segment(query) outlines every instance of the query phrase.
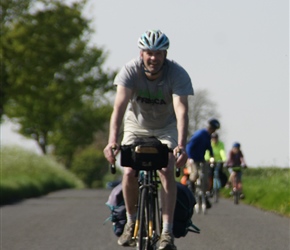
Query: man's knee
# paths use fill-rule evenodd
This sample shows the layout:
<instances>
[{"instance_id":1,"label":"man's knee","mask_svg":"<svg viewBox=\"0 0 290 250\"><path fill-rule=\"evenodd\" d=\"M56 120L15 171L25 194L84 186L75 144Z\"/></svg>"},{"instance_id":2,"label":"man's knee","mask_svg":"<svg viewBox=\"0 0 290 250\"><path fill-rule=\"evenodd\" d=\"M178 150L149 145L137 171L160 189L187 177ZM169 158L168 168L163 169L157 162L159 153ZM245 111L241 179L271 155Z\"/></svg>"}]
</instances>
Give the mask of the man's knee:
<instances>
[{"instance_id":1,"label":"man's knee","mask_svg":"<svg viewBox=\"0 0 290 250\"><path fill-rule=\"evenodd\" d=\"M129 167L124 167L123 170L124 170L123 175L123 179L132 180L137 179L136 172L136 171Z\"/></svg>"},{"instance_id":2,"label":"man's knee","mask_svg":"<svg viewBox=\"0 0 290 250\"><path fill-rule=\"evenodd\" d=\"M189 177L190 181L195 182L198 178L198 173L197 172L194 172L190 173Z\"/></svg>"}]
</instances>

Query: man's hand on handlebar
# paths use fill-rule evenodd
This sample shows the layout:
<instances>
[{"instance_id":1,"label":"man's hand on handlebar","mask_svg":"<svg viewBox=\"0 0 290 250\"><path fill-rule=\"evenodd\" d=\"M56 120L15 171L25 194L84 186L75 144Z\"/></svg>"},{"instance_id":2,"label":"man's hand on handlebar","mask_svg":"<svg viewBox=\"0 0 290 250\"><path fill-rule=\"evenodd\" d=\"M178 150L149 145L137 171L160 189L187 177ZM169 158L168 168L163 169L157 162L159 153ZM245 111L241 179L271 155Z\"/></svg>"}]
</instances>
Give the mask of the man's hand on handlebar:
<instances>
[{"instance_id":1,"label":"man's hand on handlebar","mask_svg":"<svg viewBox=\"0 0 290 250\"><path fill-rule=\"evenodd\" d=\"M215 162L214 157L210 157L209 162L211 168L213 168L215 166Z\"/></svg>"},{"instance_id":2,"label":"man's hand on handlebar","mask_svg":"<svg viewBox=\"0 0 290 250\"><path fill-rule=\"evenodd\" d=\"M185 165L188 158L188 157L185 150L184 149L177 146L174 150L173 152L175 157L176 157L176 167L178 167L179 168L184 166Z\"/></svg>"},{"instance_id":3,"label":"man's hand on handlebar","mask_svg":"<svg viewBox=\"0 0 290 250\"><path fill-rule=\"evenodd\" d=\"M104 149L103 151L105 156L107 160L110 164L115 164L116 158L117 153L118 155L119 149L119 145L116 143L109 143Z\"/></svg>"}]
</instances>

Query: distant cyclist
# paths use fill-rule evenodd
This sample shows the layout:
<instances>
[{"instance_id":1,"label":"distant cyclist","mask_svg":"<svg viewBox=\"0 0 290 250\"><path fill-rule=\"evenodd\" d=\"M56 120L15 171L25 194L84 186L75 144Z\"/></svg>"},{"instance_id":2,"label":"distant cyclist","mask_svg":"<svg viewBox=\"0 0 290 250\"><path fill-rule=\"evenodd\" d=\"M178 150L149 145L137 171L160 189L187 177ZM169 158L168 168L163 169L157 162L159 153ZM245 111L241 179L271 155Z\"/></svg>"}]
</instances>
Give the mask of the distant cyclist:
<instances>
[{"instance_id":1,"label":"distant cyclist","mask_svg":"<svg viewBox=\"0 0 290 250\"><path fill-rule=\"evenodd\" d=\"M246 168L247 166L246 162L245 161L244 156L241 150L241 144L237 142L235 142L232 147L232 148L229 153L227 162L226 163L226 167L227 165L230 174L229 178L229 182L233 187L234 176L237 175L238 175L238 181L237 185L239 186L240 192L241 192L240 197L242 199L244 198L244 194L242 192L242 171L236 172L231 169L234 167L238 167L240 166Z\"/></svg>"},{"instance_id":2,"label":"distant cyclist","mask_svg":"<svg viewBox=\"0 0 290 250\"><path fill-rule=\"evenodd\" d=\"M140 56L127 63L120 71L114 80L114 84L118 86L113 111L110 122L110 131L108 144L104 150L105 157L113 165L117 152L112 153L112 147L118 146L118 136L124 119L124 129L123 138L121 144L133 144L136 137L149 136L155 136L163 143L174 150L174 155L169 153L169 163L167 168L162 168L159 172L160 179L162 184L161 194L162 212L162 218L163 222L159 250L176 250L174 243L174 238L172 233L173 227L173 218L177 192L174 171L174 165L181 167L186 163L187 157L185 150L188 125L188 95L193 95L193 90L191 80L187 72L178 64L171 60L167 59L167 50L169 47L169 40L167 36L159 30L149 30L142 34L138 41L138 46L140 50ZM121 236L118 240L118 244L122 246L129 246L134 247L135 243L132 238L134 227L136 220L136 206L138 198L138 181L135 172L132 168L124 166L124 171L122 183L127 215L127 223ZM182 153L176 161L174 156L178 151Z\"/></svg>"},{"instance_id":3,"label":"distant cyclist","mask_svg":"<svg viewBox=\"0 0 290 250\"><path fill-rule=\"evenodd\" d=\"M216 130L220 128L220 122L216 119L213 118L208 121L208 125L206 128L198 130L193 134L186 146L186 150L188 155L188 160L186 166L188 169L189 174L189 178L191 182L192 190L195 191L195 183L198 177L198 167L201 163L205 163L205 153L208 149L212 161L214 160L214 156L213 151L211 145L211 134L215 132ZM206 192L210 190L208 182L209 165L205 164L203 169L205 184L207 188ZM208 200L207 198L207 203L210 204Z\"/></svg>"},{"instance_id":4,"label":"distant cyclist","mask_svg":"<svg viewBox=\"0 0 290 250\"><path fill-rule=\"evenodd\" d=\"M223 166L227 159L226 154L224 143L219 139L219 137L218 133L214 132L216 133L212 133L211 138L211 144L213 152L215 165L214 170L213 168L211 172L210 170L211 175L209 179L210 183L210 189L212 189L213 185L213 176L214 174L220 177L224 176L226 175L222 172L223 170ZM207 150L205 156L205 160L208 161L210 160L210 154L209 150ZM227 184L226 183L226 180L225 180L223 185Z\"/></svg>"}]
</instances>

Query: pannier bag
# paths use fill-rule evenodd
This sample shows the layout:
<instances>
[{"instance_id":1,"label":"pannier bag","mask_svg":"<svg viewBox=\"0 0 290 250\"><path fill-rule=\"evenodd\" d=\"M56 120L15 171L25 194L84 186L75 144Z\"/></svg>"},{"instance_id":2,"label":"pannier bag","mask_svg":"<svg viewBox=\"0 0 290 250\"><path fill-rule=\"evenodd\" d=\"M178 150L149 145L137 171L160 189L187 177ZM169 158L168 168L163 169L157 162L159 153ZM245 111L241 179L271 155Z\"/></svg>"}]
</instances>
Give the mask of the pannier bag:
<instances>
[{"instance_id":1,"label":"pannier bag","mask_svg":"<svg viewBox=\"0 0 290 250\"><path fill-rule=\"evenodd\" d=\"M177 197L174 215L173 230L174 237L178 238L186 236L188 232L192 232L199 233L200 231L192 222L193 208L196 202L194 197L189 189L185 186L177 182ZM127 220L126 217L126 209L124 204L124 200L122 190L122 183L121 183L111 191L110 195L106 204L109 208L111 212L110 216L106 221L110 220L112 222L114 234L119 237L123 232Z\"/></svg>"},{"instance_id":2,"label":"pannier bag","mask_svg":"<svg viewBox=\"0 0 290 250\"><path fill-rule=\"evenodd\" d=\"M110 216L105 222L109 220L112 222L114 235L118 236L118 237L122 235L124 228L125 225L127 221L126 215L126 211L122 190L122 182L113 188L106 203L110 210L111 211Z\"/></svg>"},{"instance_id":3,"label":"pannier bag","mask_svg":"<svg viewBox=\"0 0 290 250\"><path fill-rule=\"evenodd\" d=\"M185 186L178 182L176 182L177 188L177 197L175 209L174 213L173 228L173 234L175 238L185 237L186 236L188 232L200 233L200 229L195 226L192 222L192 216L194 211L194 207L196 203L196 201L190 189L186 186Z\"/></svg>"},{"instance_id":4,"label":"pannier bag","mask_svg":"<svg viewBox=\"0 0 290 250\"><path fill-rule=\"evenodd\" d=\"M160 140L155 137L141 137L136 139L132 145L121 145L121 166L131 167L136 170L148 170L161 169L167 167L168 163L168 154L170 150L166 144L162 144Z\"/></svg>"}]
</instances>

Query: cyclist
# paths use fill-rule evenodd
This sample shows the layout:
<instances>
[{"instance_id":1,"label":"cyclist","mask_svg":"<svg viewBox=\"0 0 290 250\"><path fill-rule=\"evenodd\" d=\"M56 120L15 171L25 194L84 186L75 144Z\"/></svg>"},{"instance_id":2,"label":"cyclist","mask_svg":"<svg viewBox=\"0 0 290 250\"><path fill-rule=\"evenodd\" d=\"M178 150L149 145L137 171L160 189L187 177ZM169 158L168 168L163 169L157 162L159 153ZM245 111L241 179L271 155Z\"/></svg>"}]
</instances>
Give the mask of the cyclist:
<instances>
[{"instance_id":1,"label":"cyclist","mask_svg":"<svg viewBox=\"0 0 290 250\"><path fill-rule=\"evenodd\" d=\"M232 167L236 167L240 166L246 168L247 166L242 152L240 148L241 148L241 144L237 142L235 142L232 147L232 148L229 153L228 159L226 163L226 165L230 174L229 179L229 181L233 187L234 176L237 175L238 175L238 182L237 184L241 192L240 197L242 199L244 198L244 194L242 192L242 171L236 172L232 170Z\"/></svg>"},{"instance_id":2,"label":"cyclist","mask_svg":"<svg viewBox=\"0 0 290 250\"><path fill-rule=\"evenodd\" d=\"M212 190L213 184L213 175L220 176L223 174L222 171L223 165L226 161L226 153L224 144L220 139L219 141L219 137L218 133L214 132L216 133L212 133L211 138L211 144L213 152L215 165L214 170L213 168L211 172L210 170L209 183L210 181L209 187L210 185L210 190ZM209 150L207 150L205 156L205 160L208 161L210 160L210 154Z\"/></svg>"},{"instance_id":3,"label":"cyclist","mask_svg":"<svg viewBox=\"0 0 290 250\"><path fill-rule=\"evenodd\" d=\"M128 62L120 71L115 78L114 83L117 87L117 91L115 99L113 112L111 116L108 144L104 150L104 154L107 160L113 164L118 150L113 153L112 150L113 145L118 147L118 134L124 119L124 132L121 144L132 144L136 136L155 136L170 147L174 149L172 154L170 153L168 166L159 171L159 174L162 185L161 195L162 211L162 232L160 242L159 249L175 250L174 239L172 232L173 224L173 220L176 198L176 187L174 171L174 165L181 167L186 163L187 155L185 149L188 124L188 95L193 95L193 90L191 80L187 72L178 64L171 60L167 59L167 50L169 47L169 40L167 36L159 30L149 30L142 34L138 41L138 46L140 50L140 57ZM138 196L138 182L134 170L128 167L124 166L123 182L123 192L127 214L127 223L121 236L118 240L118 244L124 246L133 246L136 244L132 239L133 230L136 219L136 207ZM181 154L176 162L175 156L179 150Z\"/></svg>"},{"instance_id":4,"label":"cyclist","mask_svg":"<svg viewBox=\"0 0 290 250\"><path fill-rule=\"evenodd\" d=\"M195 189L195 183L198 177L198 165L205 162L205 154L206 150L209 150L210 157L210 161L213 162L214 160L214 156L213 151L211 145L211 134L215 132L216 130L220 128L220 122L216 119L209 119L207 128L201 129L196 131L192 136L186 146L186 151L188 155L188 160L186 166L190 174L189 176L191 183L193 193ZM208 177L209 168L208 164L205 164L203 169L205 185L208 187L207 190L209 192ZM209 200L208 202L208 197L206 197L207 205L209 209L211 206Z\"/></svg>"}]
</instances>

